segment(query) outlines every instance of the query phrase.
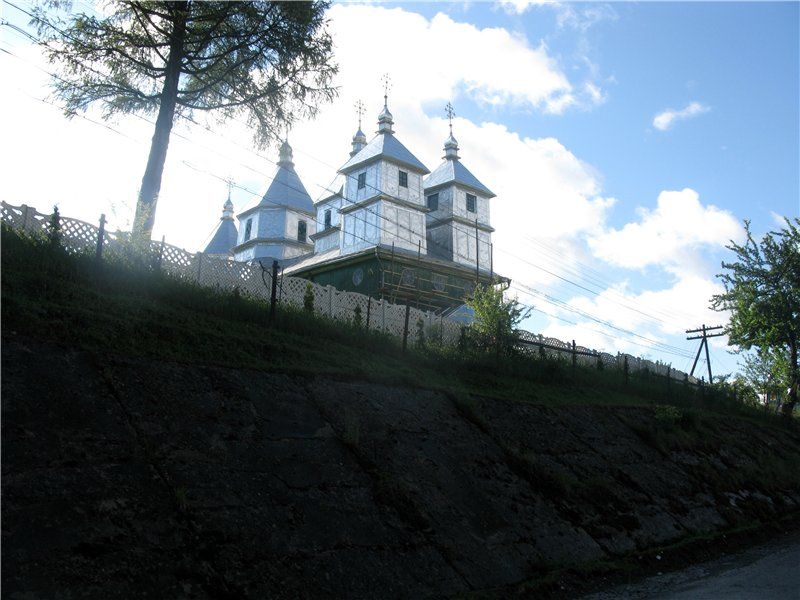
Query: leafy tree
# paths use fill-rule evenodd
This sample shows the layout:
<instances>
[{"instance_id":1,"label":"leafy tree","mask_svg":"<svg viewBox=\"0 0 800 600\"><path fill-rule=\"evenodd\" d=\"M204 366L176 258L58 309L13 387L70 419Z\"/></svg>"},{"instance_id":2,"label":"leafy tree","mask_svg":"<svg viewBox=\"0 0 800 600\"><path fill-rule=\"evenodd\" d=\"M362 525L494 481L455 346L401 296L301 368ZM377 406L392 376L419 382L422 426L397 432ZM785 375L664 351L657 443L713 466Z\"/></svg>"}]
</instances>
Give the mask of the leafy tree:
<instances>
[{"instance_id":1,"label":"leafy tree","mask_svg":"<svg viewBox=\"0 0 800 600\"><path fill-rule=\"evenodd\" d=\"M219 122L244 114L259 148L296 119L315 115L319 102L332 100L336 91L330 84L337 67L332 63L332 41L327 32L324 14L328 2L234 2L117 0L107 4L106 16L100 18L83 14L60 17L58 9L71 7L66 0L46 0L34 10L34 21L48 58L60 71L53 84L68 116L102 100L104 119L118 113L157 113L155 128L138 198L134 226L134 238L142 242L150 239L171 130L176 116L191 117L195 111L212 111Z\"/></svg>"},{"instance_id":2,"label":"leafy tree","mask_svg":"<svg viewBox=\"0 0 800 600\"><path fill-rule=\"evenodd\" d=\"M515 337L515 331L520 322L527 316L527 312L516 299L504 299L503 290L496 286L477 284L470 298L467 299L467 304L474 312L475 317L470 329L481 343L508 351L513 348L513 344Z\"/></svg>"},{"instance_id":3,"label":"leafy tree","mask_svg":"<svg viewBox=\"0 0 800 600\"><path fill-rule=\"evenodd\" d=\"M743 362L743 375L756 392L774 397L785 393L790 384L788 364L789 362L786 355L767 350L763 350L745 354Z\"/></svg>"},{"instance_id":4,"label":"leafy tree","mask_svg":"<svg viewBox=\"0 0 800 600\"><path fill-rule=\"evenodd\" d=\"M737 261L729 263L723 262L722 266L726 271L718 276L724 284L725 292L712 298L712 309L731 312L731 320L726 330L732 343L746 350L754 349L762 356L785 357L789 386L789 397L784 406L785 414L790 415L797 403L798 383L798 343L800 339L800 219L786 220L786 228L776 232L769 232L758 243L752 236L749 222L745 220L746 240L742 246L733 242L727 247L736 254Z\"/></svg>"}]
</instances>

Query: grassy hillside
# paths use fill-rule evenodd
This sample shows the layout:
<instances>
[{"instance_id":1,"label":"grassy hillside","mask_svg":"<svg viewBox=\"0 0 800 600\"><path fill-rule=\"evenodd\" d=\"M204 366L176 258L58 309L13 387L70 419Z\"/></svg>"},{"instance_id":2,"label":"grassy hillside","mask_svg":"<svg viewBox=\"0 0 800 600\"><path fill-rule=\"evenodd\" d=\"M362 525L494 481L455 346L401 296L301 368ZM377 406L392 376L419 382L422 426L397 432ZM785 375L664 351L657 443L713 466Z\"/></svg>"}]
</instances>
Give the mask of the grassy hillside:
<instances>
[{"instance_id":1,"label":"grassy hillside","mask_svg":"<svg viewBox=\"0 0 800 600\"><path fill-rule=\"evenodd\" d=\"M269 306L262 302L168 278L155 270L117 260L97 265L91 256L70 256L56 247L24 238L5 228L2 233L2 315L4 332L18 332L95 351L211 365L253 368L288 374L335 376L546 404L651 405L661 403L762 419L762 415L709 388L702 392L651 374L633 372L626 382L621 370L578 367L575 371L564 361L523 356L498 357L464 348L413 347L403 354L397 339L280 306L274 326L268 323Z\"/></svg>"}]
</instances>

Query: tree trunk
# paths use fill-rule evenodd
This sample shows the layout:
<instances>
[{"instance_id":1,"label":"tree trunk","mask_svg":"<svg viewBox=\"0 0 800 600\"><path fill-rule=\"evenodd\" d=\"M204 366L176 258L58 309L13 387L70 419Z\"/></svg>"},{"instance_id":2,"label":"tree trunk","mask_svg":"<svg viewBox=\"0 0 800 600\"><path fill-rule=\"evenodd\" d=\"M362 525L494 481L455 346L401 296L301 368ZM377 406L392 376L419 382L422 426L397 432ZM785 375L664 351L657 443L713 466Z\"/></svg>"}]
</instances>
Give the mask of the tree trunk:
<instances>
[{"instance_id":1,"label":"tree trunk","mask_svg":"<svg viewBox=\"0 0 800 600\"><path fill-rule=\"evenodd\" d=\"M186 24L189 11L189 1L174 3L174 21L165 73L165 78L160 99L160 104L150 151L137 202L132 234L134 242L140 243L145 247L151 238L165 161L175 112L186 30Z\"/></svg>"},{"instance_id":2,"label":"tree trunk","mask_svg":"<svg viewBox=\"0 0 800 600\"><path fill-rule=\"evenodd\" d=\"M788 417L792 416L794 408L798 401L798 387L800 384L800 378L798 366L798 354L797 341L793 336L790 340L790 384L787 401L784 405L784 414Z\"/></svg>"}]
</instances>

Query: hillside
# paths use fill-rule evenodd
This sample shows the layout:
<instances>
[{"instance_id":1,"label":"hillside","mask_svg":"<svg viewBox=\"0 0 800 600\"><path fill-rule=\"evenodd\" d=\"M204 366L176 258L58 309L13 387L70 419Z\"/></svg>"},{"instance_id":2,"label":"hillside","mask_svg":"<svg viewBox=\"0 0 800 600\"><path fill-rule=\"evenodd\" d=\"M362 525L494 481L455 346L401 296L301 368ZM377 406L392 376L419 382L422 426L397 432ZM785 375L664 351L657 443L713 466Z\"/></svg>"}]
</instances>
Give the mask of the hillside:
<instances>
[{"instance_id":1,"label":"hillside","mask_svg":"<svg viewBox=\"0 0 800 600\"><path fill-rule=\"evenodd\" d=\"M232 295L217 295L124 265L96 265L2 233L2 378L3 590L8 597L346 597L351 598L555 594L588 575L641 567L706 540L779 522L794 523L800 507L800 437L796 427L717 400L633 379L624 386L613 373L570 369L545 361L450 356L421 348L404 355L390 340L286 311L269 328L263 306Z\"/></svg>"}]
</instances>

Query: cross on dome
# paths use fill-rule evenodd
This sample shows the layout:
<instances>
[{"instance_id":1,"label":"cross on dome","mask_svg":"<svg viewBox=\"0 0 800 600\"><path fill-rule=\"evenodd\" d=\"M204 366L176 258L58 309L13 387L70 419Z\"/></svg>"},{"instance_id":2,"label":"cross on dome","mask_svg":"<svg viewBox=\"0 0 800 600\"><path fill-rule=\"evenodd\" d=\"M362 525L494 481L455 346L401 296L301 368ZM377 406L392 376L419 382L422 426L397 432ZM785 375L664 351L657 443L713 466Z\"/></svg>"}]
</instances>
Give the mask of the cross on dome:
<instances>
[{"instance_id":1,"label":"cross on dome","mask_svg":"<svg viewBox=\"0 0 800 600\"><path fill-rule=\"evenodd\" d=\"M388 108L388 93L391 87L391 80L387 72L381 79L383 83L384 91L384 106L382 111L379 116L378 123L379 126L378 133L394 133L392 128L393 122L393 118L391 113Z\"/></svg>"},{"instance_id":2,"label":"cross on dome","mask_svg":"<svg viewBox=\"0 0 800 600\"><path fill-rule=\"evenodd\" d=\"M458 144L456 139L454 138L452 130L452 120L456 113L451 103L449 101L445 108L445 114L447 115L449 122L449 136L446 141L444 146L445 154L445 158L449 160L459 160L458 151Z\"/></svg>"}]
</instances>

